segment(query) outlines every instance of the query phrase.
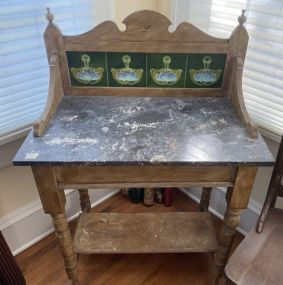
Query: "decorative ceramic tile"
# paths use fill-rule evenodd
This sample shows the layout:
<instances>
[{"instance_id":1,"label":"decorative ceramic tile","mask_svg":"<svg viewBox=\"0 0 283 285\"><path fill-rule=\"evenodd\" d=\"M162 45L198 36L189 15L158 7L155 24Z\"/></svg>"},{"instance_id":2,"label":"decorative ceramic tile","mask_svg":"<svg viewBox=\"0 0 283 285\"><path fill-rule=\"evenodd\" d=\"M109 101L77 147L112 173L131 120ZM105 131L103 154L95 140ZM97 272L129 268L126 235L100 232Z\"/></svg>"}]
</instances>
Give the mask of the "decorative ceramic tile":
<instances>
[{"instance_id":1,"label":"decorative ceramic tile","mask_svg":"<svg viewBox=\"0 0 283 285\"><path fill-rule=\"evenodd\" d=\"M118 53L110 52L107 55L107 59L109 78L109 86L136 87L146 87L146 55L143 53L124 53L116 52Z\"/></svg>"},{"instance_id":2,"label":"decorative ceramic tile","mask_svg":"<svg viewBox=\"0 0 283 285\"><path fill-rule=\"evenodd\" d=\"M70 77L70 81L72 86L108 86L106 61L105 59L106 57L105 52L86 52L66 51L68 63Z\"/></svg>"},{"instance_id":3,"label":"decorative ceramic tile","mask_svg":"<svg viewBox=\"0 0 283 285\"><path fill-rule=\"evenodd\" d=\"M222 85L224 71L226 59L226 54L188 54L187 69L187 74L186 87L191 88L220 88Z\"/></svg>"},{"instance_id":4,"label":"decorative ceramic tile","mask_svg":"<svg viewBox=\"0 0 283 285\"><path fill-rule=\"evenodd\" d=\"M147 54L147 87L166 87L183 88L185 84L185 74L187 54L174 54L170 53L166 54L154 53L150 53L152 54Z\"/></svg>"},{"instance_id":5,"label":"decorative ceramic tile","mask_svg":"<svg viewBox=\"0 0 283 285\"><path fill-rule=\"evenodd\" d=\"M71 86L80 86L93 87L97 86L130 87L183 88L221 88L226 60L226 54L190 54L168 53L151 53L113 52L104 53L104 52L75 52L66 51L68 62Z\"/></svg>"}]
</instances>

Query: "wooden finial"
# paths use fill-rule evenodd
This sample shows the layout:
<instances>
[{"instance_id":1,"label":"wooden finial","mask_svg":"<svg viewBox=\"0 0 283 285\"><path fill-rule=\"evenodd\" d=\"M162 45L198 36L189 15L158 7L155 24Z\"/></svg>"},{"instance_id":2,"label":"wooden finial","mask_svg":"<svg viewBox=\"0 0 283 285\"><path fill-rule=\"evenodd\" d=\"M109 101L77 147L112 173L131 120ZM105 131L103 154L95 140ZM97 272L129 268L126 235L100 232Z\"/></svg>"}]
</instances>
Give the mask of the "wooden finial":
<instances>
[{"instance_id":1,"label":"wooden finial","mask_svg":"<svg viewBox=\"0 0 283 285\"><path fill-rule=\"evenodd\" d=\"M46 18L51 25L54 19L54 15L50 12L50 8L48 7L47 6L46 11L47 9Z\"/></svg>"},{"instance_id":2,"label":"wooden finial","mask_svg":"<svg viewBox=\"0 0 283 285\"><path fill-rule=\"evenodd\" d=\"M242 25L246 22L247 18L245 15L246 10L242 10L242 14L238 17L238 21L240 26L244 26Z\"/></svg>"}]
</instances>

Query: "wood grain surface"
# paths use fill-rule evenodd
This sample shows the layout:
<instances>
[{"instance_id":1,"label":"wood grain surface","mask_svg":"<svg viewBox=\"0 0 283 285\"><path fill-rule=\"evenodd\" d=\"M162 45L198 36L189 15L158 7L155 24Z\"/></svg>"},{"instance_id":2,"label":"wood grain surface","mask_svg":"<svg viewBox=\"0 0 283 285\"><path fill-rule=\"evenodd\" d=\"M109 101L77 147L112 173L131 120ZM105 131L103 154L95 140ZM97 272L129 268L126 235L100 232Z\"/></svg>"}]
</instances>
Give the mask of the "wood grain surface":
<instances>
[{"instance_id":1,"label":"wood grain surface","mask_svg":"<svg viewBox=\"0 0 283 285\"><path fill-rule=\"evenodd\" d=\"M86 184L90 183L99 184L111 184L127 182L128 183L147 183L154 182L158 183L163 182L200 182L204 183L209 182L232 182L234 178L234 171L233 167L227 166L196 167L190 166L138 166L134 165L132 166L93 166L75 167L77 166L69 167L53 167L58 183L67 184Z\"/></svg>"},{"instance_id":2,"label":"wood grain surface","mask_svg":"<svg viewBox=\"0 0 283 285\"><path fill-rule=\"evenodd\" d=\"M215 230L211 220L210 213L206 212L194 212L190 213L178 212L176 213L119 213L81 214L79 220L74 239L74 249L76 253L84 253L88 254L95 253L158 253L183 252L214 252L217 248L217 244Z\"/></svg>"},{"instance_id":3,"label":"wood grain surface","mask_svg":"<svg viewBox=\"0 0 283 285\"><path fill-rule=\"evenodd\" d=\"M190 284L199 285L207 285L212 276L214 265L211 253L172 253L170 254L125 254L115 255L109 254L83 255L79 255L78 265L80 285L99 285L103 284L112 285L173 285L171 284L186 285ZM55 235L53 233L15 257L19 264L29 285L71 285L65 273L63 261ZM173 192L173 203L171 207L165 207L161 204L155 204L151 207L147 207L141 204L136 204L130 203L126 197L119 193L96 207L91 212L139 213L144 212L155 212L198 211L199 205L177 190ZM241 234L236 234L236 238L234 242L234 249L242 239ZM220 220L213 216L212 218L218 232L220 225ZM77 221L76 220L70 223L71 228L74 229ZM221 280L220 284L223 285L225 281Z\"/></svg>"},{"instance_id":4,"label":"wood grain surface","mask_svg":"<svg viewBox=\"0 0 283 285\"><path fill-rule=\"evenodd\" d=\"M60 104L61 100L64 95L62 87L61 77L59 67L59 63L58 56L54 54L53 54L50 59L50 68L49 91L47 100L44 111L43 112L39 120L34 123L33 129L33 133L35 137L39 137L42 135L50 121L50 120L57 109L58 105Z\"/></svg>"},{"instance_id":5,"label":"wood grain surface","mask_svg":"<svg viewBox=\"0 0 283 285\"><path fill-rule=\"evenodd\" d=\"M92 51L115 52L138 52L191 53L223 53L228 54L230 46L229 39L222 39L213 37L203 32L191 24L185 22L180 24L175 31L169 31L169 28L172 24L168 18L161 14L153 11L143 10L134 13L128 16L123 22L126 27L125 31L120 31L116 23L109 21L105 21L89 31L83 34L74 36L63 36L59 28L52 22L56 22L56 17L50 21L45 32L45 40L47 52L50 59L51 54L59 54L60 63L61 77L65 95L95 95L138 96L224 96L223 92L219 89L214 90L203 88L191 90L187 88L175 89L165 88L147 88L146 93L143 88L118 88L114 87L99 88L81 87L75 88L70 85L68 65L65 53L65 51Z\"/></svg>"}]
</instances>

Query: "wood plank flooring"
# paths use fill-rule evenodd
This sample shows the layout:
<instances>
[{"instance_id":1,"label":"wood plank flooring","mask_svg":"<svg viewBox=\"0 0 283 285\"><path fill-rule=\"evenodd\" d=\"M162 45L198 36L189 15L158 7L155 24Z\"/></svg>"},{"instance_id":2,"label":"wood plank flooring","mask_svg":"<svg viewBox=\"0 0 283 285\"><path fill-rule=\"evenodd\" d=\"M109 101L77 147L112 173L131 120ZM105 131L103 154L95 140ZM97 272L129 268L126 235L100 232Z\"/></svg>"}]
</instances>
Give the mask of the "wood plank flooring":
<instances>
[{"instance_id":1,"label":"wood plank flooring","mask_svg":"<svg viewBox=\"0 0 283 285\"><path fill-rule=\"evenodd\" d=\"M211 279L213 268L213 264L212 255L208 253L182 253L180 254L129 254L107 255L103 254L89 255L80 255L78 261L80 285L191 285L208 285ZM47 237L15 257L24 274L28 285L64 285L71 284L68 280L65 274L63 263L54 233ZM119 193L91 210L94 212L115 212L119 213L136 212L153 212L198 211L198 204L194 202L181 192L177 190L173 194L173 205L167 208L162 204L155 204L151 207L147 207L142 204L134 204L128 201L127 197L123 196ZM237 234L234 243L234 249L242 239L241 234ZM218 232L220 225L220 220L215 217L212 218ZM74 229L76 221L70 223L71 228Z\"/></svg>"}]
</instances>

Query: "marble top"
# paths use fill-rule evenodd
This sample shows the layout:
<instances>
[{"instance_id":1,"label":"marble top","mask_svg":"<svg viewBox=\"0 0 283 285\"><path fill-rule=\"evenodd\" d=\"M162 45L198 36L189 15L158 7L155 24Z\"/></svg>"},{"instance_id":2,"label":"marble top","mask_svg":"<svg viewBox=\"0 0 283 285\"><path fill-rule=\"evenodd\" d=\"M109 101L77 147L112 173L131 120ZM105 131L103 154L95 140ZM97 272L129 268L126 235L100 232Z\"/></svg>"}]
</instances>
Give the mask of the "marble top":
<instances>
[{"instance_id":1,"label":"marble top","mask_svg":"<svg viewBox=\"0 0 283 285\"><path fill-rule=\"evenodd\" d=\"M147 165L151 164L166 165L193 165L197 166L216 165L247 165L266 166L274 164L274 159L261 136L256 139L251 139L248 135L246 129L241 123L228 99L223 97L138 97L64 96L44 135L36 139L30 132L14 159L14 165Z\"/></svg>"}]
</instances>

